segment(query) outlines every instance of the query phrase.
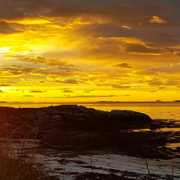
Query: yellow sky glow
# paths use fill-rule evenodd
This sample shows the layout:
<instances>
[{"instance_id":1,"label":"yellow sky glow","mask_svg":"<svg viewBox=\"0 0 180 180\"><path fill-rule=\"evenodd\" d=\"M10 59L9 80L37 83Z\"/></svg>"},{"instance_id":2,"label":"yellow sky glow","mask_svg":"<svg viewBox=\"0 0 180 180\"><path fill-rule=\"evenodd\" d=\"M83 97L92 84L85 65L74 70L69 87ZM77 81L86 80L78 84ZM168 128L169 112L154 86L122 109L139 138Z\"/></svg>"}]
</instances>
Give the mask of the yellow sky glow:
<instances>
[{"instance_id":1,"label":"yellow sky glow","mask_svg":"<svg viewBox=\"0 0 180 180\"><path fill-rule=\"evenodd\" d=\"M68 4L60 0L56 2L45 1L43 5L39 2L35 2L34 6L27 5L33 0L24 0L29 3L13 2L9 7L8 2L3 4L0 8L1 12L0 17L0 96L2 101L11 102L77 102L112 101L155 101L160 98L163 101L172 101L179 98L180 78L180 48L179 21L175 18L176 4L172 10L168 9L163 11L163 4L159 7L161 11L154 8L150 2L142 5L134 3L117 2L114 4L108 1L110 3L90 4L88 5L81 2L82 9L79 7L78 3L71 6L71 12L68 8ZM130 13L135 11L139 12L135 17ZM2 9L6 7L6 12Z\"/></svg>"}]
</instances>

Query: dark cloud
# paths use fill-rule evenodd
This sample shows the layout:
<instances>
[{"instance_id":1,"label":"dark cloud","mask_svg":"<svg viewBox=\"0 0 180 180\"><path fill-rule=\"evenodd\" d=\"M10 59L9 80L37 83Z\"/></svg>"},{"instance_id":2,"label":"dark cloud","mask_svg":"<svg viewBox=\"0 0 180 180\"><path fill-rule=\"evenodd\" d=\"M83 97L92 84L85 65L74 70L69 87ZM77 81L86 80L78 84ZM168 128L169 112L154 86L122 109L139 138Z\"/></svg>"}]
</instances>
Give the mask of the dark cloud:
<instances>
[{"instance_id":1,"label":"dark cloud","mask_svg":"<svg viewBox=\"0 0 180 180\"><path fill-rule=\"evenodd\" d=\"M4 87L11 86L13 84L8 84L2 83L4 84L0 84L0 87Z\"/></svg>"},{"instance_id":2,"label":"dark cloud","mask_svg":"<svg viewBox=\"0 0 180 180\"><path fill-rule=\"evenodd\" d=\"M69 90L65 90L62 92L67 93L72 93L74 91Z\"/></svg>"},{"instance_id":3,"label":"dark cloud","mask_svg":"<svg viewBox=\"0 0 180 180\"><path fill-rule=\"evenodd\" d=\"M122 63L117 65L113 66L115 67L118 67L128 69L132 69L132 66L130 64L126 63Z\"/></svg>"},{"instance_id":4,"label":"dark cloud","mask_svg":"<svg viewBox=\"0 0 180 180\"><path fill-rule=\"evenodd\" d=\"M46 91L34 90L29 91L32 93L42 93Z\"/></svg>"},{"instance_id":5,"label":"dark cloud","mask_svg":"<svg viewBox=\"0 0 180 180\"><path fill-rule=\"evenodd\" d=\"M74 67L74 65L67 61L64 61L56 59L45 58L45 57L41 55L37 56L33 56L17 55L13 53L7 53L9 54L4 53L3 55L10 58L15 58L17 60L27 62L32 62L37 64L38 63L42 63L48 65L55 66L59 66L61 69L61 67L66 68L70 68ZM31 71L31 68L26 68L27 72L28 70Z\"/></svg>"},{"instance_id":6,"label":"dark cloud","mask_svg":"<svg viewBox=\"0 0 180 180\"><path fill-rule=\"evenodd\" d=\"M154 0L150 1L138 0L135 1L131 0L90 0L92 1L84 0L74 0L70 1L64 0L15 0L17 1L11 0L2 0L1 5L0 18L1 20L12 19L19 19L37 17L41 16L52 17L59 17L72 19L72 17L82 17L86 18L91 17L91 18L98 17L118 24L125 23L126 26L130 24L137 27L139 22L140 23L151 26L153 25L149 22L153 16L158 16L163 19L164 19L168 22L173 22L171 21L179 22L178 18L179 12L179 2L174 0ZM162 24L153 24L155 27ZM176 18L173 16L176 15Z\"/></svg>"},{"instance_id":7,"label":"dark cloud","mask_svg":"<svg viewBox=\"0 0 180 180\"><path fill-rule=\"evenodd\" d=\"M67 80L63 81L63 83L68 84L78 84L79 82L75 79L65 79Z\"/></svg>"},{"instance_id":8,"label":"dark cloud","mask_svg":"<svg viewBox=\"0 0 180 180\"><path fill-rule=\"evenodd\" d=\"M0 34L9 34L21 32L22 31L19 31L13 28L12 25L4 21L0 21Z\"/></svg>"},{"instance_id":9,"label":"dark cloud","mask_svg":"<svg viewBox=\"0 0 180 180\"><path fill-rule=\"evenodd\" d=\"M179 72L180 67L180 63L175 63L177 64L172 64L164 66L158 67L151 67L150 66L149 71L157 73L161 73L172 74L180 74L180 70Z\"/></svg>"},{"instance_id":10,"label":"dark cloud","mask_svg":"<svg viewBox=\"0 0 180 180\"><path fill-rule=\"evenodd\" d=\"M20 66L13 65L9 67L7 67L0 69L0 76L9 77L17 77L26 75L23 73L28 73L34 71L34 68L24 68Z\"/></svg>"},{"instance_id":11,"label":"dark cloud","mask_svg":"<svg viewBox=\"0 0 180 180\"><path fill-rule=\"evenodd\" d=\"M163 80L155 78L153 80L149 81L148 82L149 85L154 86L160 86L160 90L161 89L164 89L162 88L161 87L166 86L164 87L171 86L179 86L180 82L179 78L175 79L171 78L173 79L165 80Z\"/></svg>"},{"instance_id":12,"label":"dark cloud","mask_svg":"<svg viewBox=\"0 0 180 180\"><path fill-rule=\"evenodd\" d=\"M117 37L115 38L121 37L134 38L134 37L150 44L151 42L151 45L156 47L161 46L161 47L164 46L164 47L168 46L174 46L175 44L179 44L180 37L179 30L180 29L169 29L171 28L164 29L166 28L158 30L153 28L153 27L149 29L143 28L125 29L118 25L116 25L109 23L104 24L100 23L93 23L95 24L85 25L81 26L75 30L78 33L82 36L82 35L86 37L88 36L90 37L99 38L101 37L106 38Z\"/></svg>"},{"instance_id":13,"label":"dark cloud","mask_svg":"<svg viewBox=\"0 0 180 180\"><path fill-rule=\"evenodd\" d=\"M162 50L160 49L152 48L142 44L128 43L129 44L125 44L123 48L125 52L132 53L142 53L155 54L162 53Z\"/></svg>"},{"instance_id":14,"label":"dark cloud","mask_svg":"<svg viewBox=\"0 0 180 180\"><path fill-rule=\"evenodd\" d=\"M130 86L126 86L118 84L112 84L111 86L114 88L123 89L127 89L132 87Z\"/></svg>"}]
</instances>

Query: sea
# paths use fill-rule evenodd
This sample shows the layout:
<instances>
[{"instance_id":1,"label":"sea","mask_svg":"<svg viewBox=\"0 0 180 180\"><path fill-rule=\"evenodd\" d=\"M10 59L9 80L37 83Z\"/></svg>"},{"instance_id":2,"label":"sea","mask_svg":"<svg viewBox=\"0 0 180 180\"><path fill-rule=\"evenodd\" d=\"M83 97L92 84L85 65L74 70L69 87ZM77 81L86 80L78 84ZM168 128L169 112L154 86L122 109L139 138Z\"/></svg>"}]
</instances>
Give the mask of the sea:
<instances>
[{"instance_id":1,"label":"sea","mask_svg":"<svg viewBox=\"0 0 180 180\"><path fill-rule=\"evenodd\" d=\"M41 107L56 106L66 104L70 104L74 105L75 104L84 106L89 108L93 108L99 110L107 111L116 110L130 110L139 112L144 113L148 115L153 119L159 119L180 121L180 102L94 102L78 103L80 102L74 103L76 102L70 103L21 103L17 102L19 103L0 103L0 106L5 106L19 108L36 108Z\"/></svg>"}]
</instances>

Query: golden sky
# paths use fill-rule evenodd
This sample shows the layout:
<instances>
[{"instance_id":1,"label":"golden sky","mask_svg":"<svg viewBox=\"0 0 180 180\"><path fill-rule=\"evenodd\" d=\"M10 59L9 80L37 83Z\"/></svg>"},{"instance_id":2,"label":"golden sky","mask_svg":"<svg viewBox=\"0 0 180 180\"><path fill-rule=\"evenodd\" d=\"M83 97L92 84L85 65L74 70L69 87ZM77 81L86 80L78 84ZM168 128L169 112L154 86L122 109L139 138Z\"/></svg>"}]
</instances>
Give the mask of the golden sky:
<instances>
[{"instance_id":1,"label":"golden sky","mask_svg":"<svg viewBox=\"0 0 180 180\"><path fill-rule=\"evenodd\" d=\"M165 101L172 101L180 98L180 13L179 9L180 5L180 0L72 0L1 0L0 5L0 101L15 102L65 102L118 101L154 101L158 99Z\"/></svg>"}]
</instances>

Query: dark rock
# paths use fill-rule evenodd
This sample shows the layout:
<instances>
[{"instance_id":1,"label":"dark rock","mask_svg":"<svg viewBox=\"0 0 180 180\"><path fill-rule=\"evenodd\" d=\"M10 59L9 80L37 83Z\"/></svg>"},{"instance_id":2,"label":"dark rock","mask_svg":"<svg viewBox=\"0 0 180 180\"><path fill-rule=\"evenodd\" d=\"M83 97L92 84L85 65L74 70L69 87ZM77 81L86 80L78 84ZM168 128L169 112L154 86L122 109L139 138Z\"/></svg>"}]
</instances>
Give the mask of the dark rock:
<instances>
[{"instance_id":1,"label":"dark rock","mask_svg":"<svg viewBox=\"0 0 180 180\"><path fill-rule=\"evenodd\" d=\"M60 110L56 109L58 108L52 107L46 107L48 108L44 108L47 113L47 114L51 115L55 115L60 113Z\"/></svg>"},{"instance_id":2,"label":"dark rock","mask_svg":"<svg viewBox=\"0 0 180 180\"><path fill-rule=\"evenodd\" d=\"M150 125L150 129L153 130L155 130L161 127L155 122L152 122Z\"/></svg>"},{"instance_id":3,"label":"dark rock","mask_svg":"<svg viewBox=\"0 0 180 180\"><path fill-rule=\"evenodd\" d=\"M26 121L33 122L35 119L34 113L32 111L30 112L22 112L20 115L21 119L24 121Z\"/></svg>"},{"instance_id":4,"label":"dark rock","mask_svg":"<svg viewBox=\"0 0 180 180\"><path fill-rule=\"evenodd\" d=\"M112 118L123 121L130 121L134 122L132 121L141 122L151 122L152 120L148 115L141 113L133 111L127 110L112 110L110 116Z\"/></svg>"},{"instance_id":5,"label":"dark rock","mask_svg":"<svg viewBox=\"0 0 180 180\"><path fill-rule=\"evenodd\" d=\"M62 117L59 115L54 115L50 117L52 118L50 119L57 121L57 122L61 122L62 121Z\"/></svg>"},{"instance_id":6,"label":"dark rock","mask_svg":"<svg viewBox=\"0 0 180 180\"><path fill-rule=\"evenodd\" d=\"M44 111L38 110L37 109L34 113L35 118L38 119L43 119L46 114L46 112Z\"/></svg>"},{"instance_id":7,"label":"dark rock","mask_svg":"<svg viewBox=\"0 0 180 180\"><path fill-rule=\"evenodd\" d=\"M8 122L8 118L7 118L6 114L2 113L0 113L0 124L7 123Z\"/></svg>"},{"instance_id":8,"label":"dark rock","mask_svg":"<svg viewBox=\"0 0 180 180\"><path fill-rule=\"evenodd\" d=\"M10 130L18 127L16 133L23 134L29 133L33 136L37 136L45 145L62 146L70 146L79 147L84 146L93 148L100 147L119 147L124 139L121 134L121 130L149 127L152 120L148 115L142 113L131 111L121 110L112 110L111 112L96 110L91 108L87 108L83 106L71 105L60 105L60 106L32 109L25 108L23 109L7 108L0 109L0 122L3 122L2 125ZM7 120L6 114L2 113L7 112L9 118Z\"/></svg>"},{"instance_id":9,"label":"dark rock","mask_svg":"<svg viewBox=\"0 0 180 180\"><path fill-rule=\"evenodd\" d=\"M19 122L21 121L21 117L14 115L9 115L8 119L10 120L8 121L12 123Z\"/></svg>"}]
</instances>

